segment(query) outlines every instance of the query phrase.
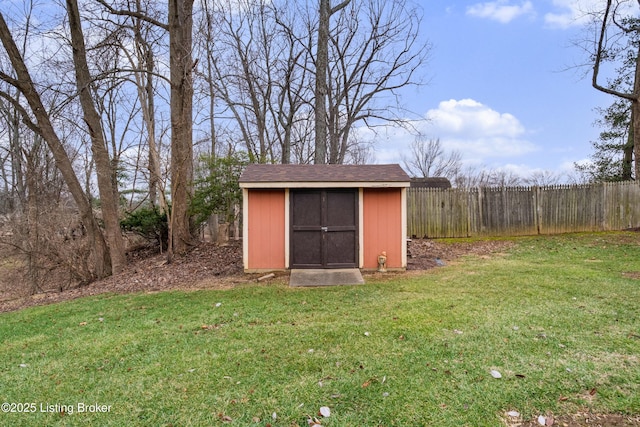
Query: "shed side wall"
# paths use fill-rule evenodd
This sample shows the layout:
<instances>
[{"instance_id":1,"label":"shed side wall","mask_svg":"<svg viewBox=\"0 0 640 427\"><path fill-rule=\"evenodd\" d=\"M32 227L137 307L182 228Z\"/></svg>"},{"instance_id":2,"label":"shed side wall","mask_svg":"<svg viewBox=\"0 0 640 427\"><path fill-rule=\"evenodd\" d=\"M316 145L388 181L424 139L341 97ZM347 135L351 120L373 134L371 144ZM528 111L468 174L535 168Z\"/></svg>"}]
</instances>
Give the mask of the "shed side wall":
<instances>
[{"instance_id":1,"label":"shed side wall","mask_svg":"<svg viewBox=\"0 0 640 427\"><path fill-rule=\"evenodd\" d=\"M388 189L378 189L364 188L363 193L363 246L364 268L377 268L377 257L383 251L387 251L387 268L404 268L403 261L403 246L405 238L402 226L403 222L402 217L403 212L402 205L402 192L400 188Z\"/></svg>"},{"instance_id":2,"label":"shed side wall","mask_svg":"<svg viewBox=\"0 0 640 427\"><path fill-rule=\"evenodd\" d=\"M249 189L248 194L248 258L245 262L246 268L250 270L261 269L285 269L285 190L271 190Z\"/></svg>"}]
</instances>

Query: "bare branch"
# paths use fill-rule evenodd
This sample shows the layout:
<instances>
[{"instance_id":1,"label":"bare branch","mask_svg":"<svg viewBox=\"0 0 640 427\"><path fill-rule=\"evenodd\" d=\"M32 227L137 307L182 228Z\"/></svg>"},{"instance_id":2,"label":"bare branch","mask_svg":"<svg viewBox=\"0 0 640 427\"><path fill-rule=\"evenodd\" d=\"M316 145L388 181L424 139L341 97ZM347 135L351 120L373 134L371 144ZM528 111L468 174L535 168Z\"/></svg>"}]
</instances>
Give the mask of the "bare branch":
<instances>
[{"instance_id":1,"label":"bare branch","mask_svg":"<svg viewBox=\"0 0 640 427\"><path fill-rule=\"evenodd\" d=\"M351 1L352 0L345 0L339 4L335 6L330 9L330 15L332 15L336 13L347 6L348 6Z\"/></svg>"},{"instance_id":2,"label":"bare branch","mask_svg":"<svg viewBox=\"0 0 640 427\"><path fill-rule=\"evenodd\" d=\"M152 18L147 15L143 13L129 10L121 9L116 9L114 8L104 0L96 0L103 6L111 13L115 15L131 17L139 19L149 23L163 29L167 31L169 30L169 25Z\"/></svg>"},{"instance_id":3,"label":"bare branch","mask_svg":"<svg viewBox=\"0 0 640 427\"><path fill-rule=\"evenodd\" d=\"M37 134L41 134L41 131L37 124L32 120L28 113L24 108L19 102L19 101L12 96L6 92L0 90L0 97L5 99L19 112L22 117L24 124ZM0 78L2 77L3 73L0 73Z\"/></svg>"},{"instance_id":4,"label":"bare branch","mask_svg":"<svg viewBox=\"0 0 640 427\"><path fill-rule=\"evenodd\" d=\"M621 92L599 84L598 79L601 64L602 64L605 51L605 41L609 19L611 12L612 4L612 0L607 0L607 5L602 18L602 23L600 29L595 59L593 66L592 81L592 86L599 91L612 95L633 101L638 101L638 94L632 94Z\"/></svg>"}]
</instances>

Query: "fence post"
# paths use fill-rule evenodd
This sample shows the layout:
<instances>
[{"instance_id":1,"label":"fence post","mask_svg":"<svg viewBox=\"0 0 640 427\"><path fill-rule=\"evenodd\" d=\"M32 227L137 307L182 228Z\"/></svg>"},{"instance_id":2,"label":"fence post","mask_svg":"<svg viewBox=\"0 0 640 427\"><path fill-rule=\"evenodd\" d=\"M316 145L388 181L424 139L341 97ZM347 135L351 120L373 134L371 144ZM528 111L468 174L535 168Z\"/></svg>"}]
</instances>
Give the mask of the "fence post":
<instances>
[{"instance_id":1,"label":"fence post","mask_svg":"<svg viewBox=\"0 0 640 427\"><path fill-rule=\"evenodd\" d=\"M542 234L541 225L542 218L541 211L541 204L540 206L541 200L540 194L541 190L537 185L533 187L534 193L534 210L536 229L538 235Z\"/></svg>"}]
</instances>

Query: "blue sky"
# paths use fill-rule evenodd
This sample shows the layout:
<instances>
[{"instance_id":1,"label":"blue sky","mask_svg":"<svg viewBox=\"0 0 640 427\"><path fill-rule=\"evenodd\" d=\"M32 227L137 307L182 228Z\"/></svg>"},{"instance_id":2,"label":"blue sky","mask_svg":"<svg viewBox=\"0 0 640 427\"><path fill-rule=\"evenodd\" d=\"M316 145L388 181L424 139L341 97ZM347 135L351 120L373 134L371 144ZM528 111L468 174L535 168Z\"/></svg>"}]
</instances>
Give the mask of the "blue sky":
<instances>
[{"instance_id":1,"label":"blue sky","mask_svg":"<svg viewBox=\"0 0 640 427\"><path fill-rule=\"evenodd\" d=\"M417 125L426 136L440 139L445 149L454 149L462 152L465 164L494 169L506 169L522 175L544 170L564 173L573 169L573 163L587 159L592 151L590 142L598 138L599 129L592 124L597 117L595 107L606 107L614 101L611 96L600 93L591 87L590 73L584 68L576 69L574 65L585 62L585 53L575 46L575 41L586 37L584 12L598 2L593 0L543 0L539 1L501 0L484 2L470 1L422 1L424 17L422 31L434 47L427 71L430 84L402 98L413 111L430 120ZM375 146L375 161L379 163L402 162L401 156L413 137L400 130L389 130Z\"/></svg>"}]
</instances>

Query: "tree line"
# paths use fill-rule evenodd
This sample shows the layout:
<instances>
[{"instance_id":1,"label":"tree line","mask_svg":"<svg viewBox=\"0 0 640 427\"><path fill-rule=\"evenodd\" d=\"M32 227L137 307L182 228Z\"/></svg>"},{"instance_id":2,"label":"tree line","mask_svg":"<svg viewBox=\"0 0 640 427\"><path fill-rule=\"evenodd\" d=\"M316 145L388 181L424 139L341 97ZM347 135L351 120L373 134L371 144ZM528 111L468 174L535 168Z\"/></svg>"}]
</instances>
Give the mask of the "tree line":
<instances>
[{"instance_id":1,"label":"tree line","mask_svg":"<svg viewBox=\"0 0 640 427\"><path fill-rule=\"evenodd\" d=\"M221 157L259 163L359 163L368 160L368 147L352 130L357 126L401 122L407 114L398 100L399 90L419 84L432 47L420 32L421 11L414 3L397 0L311 0L304 2L253 0L168 0L167 4L150 0L101 0L47 4L29 0L0 11L0 204L2 222L12 224L11 239L4 239L25 254L34 292L45 275L47 265L65 265L74 281L84 283L122 271L127 262L121 220L141 205L166 218L168 230L166 248L168 261L188 251L194 242L195 216L192 205L198 185L207 186L223 163L214 160ZM203 192L195 205L214 211L216 197Z\"/></svg>"}]
</instances>

